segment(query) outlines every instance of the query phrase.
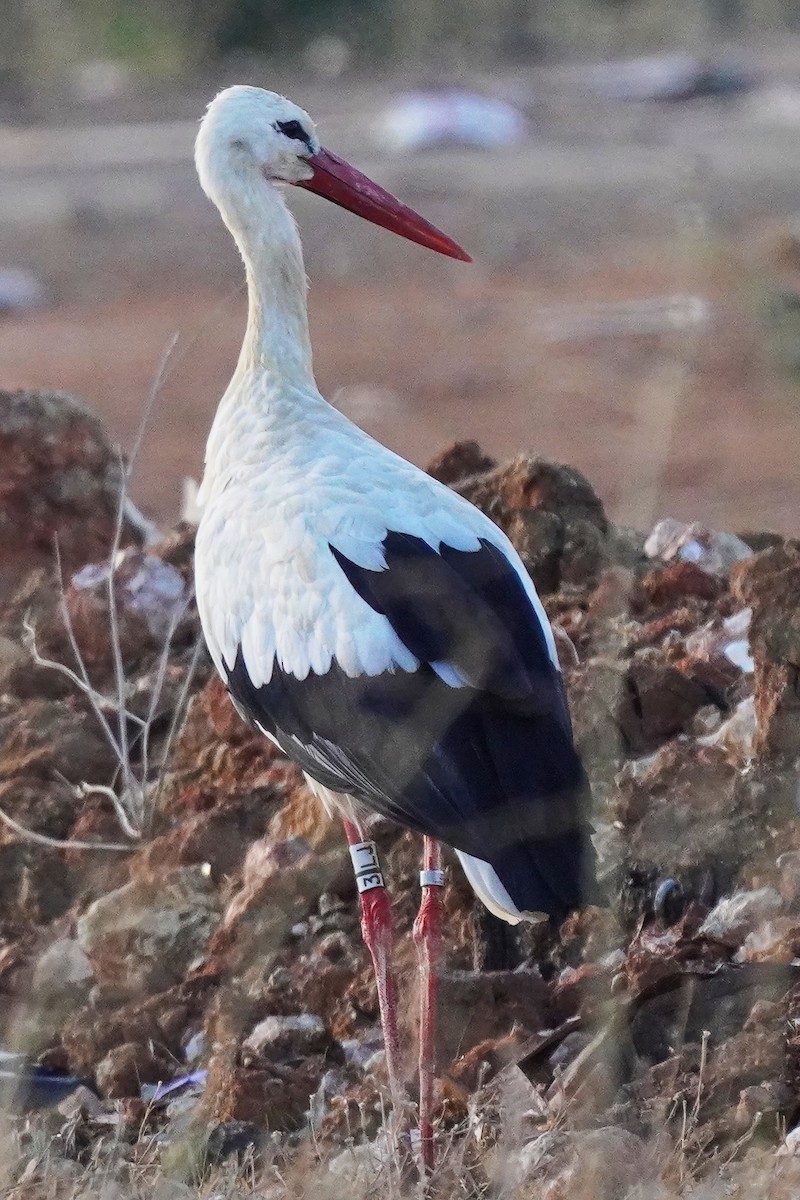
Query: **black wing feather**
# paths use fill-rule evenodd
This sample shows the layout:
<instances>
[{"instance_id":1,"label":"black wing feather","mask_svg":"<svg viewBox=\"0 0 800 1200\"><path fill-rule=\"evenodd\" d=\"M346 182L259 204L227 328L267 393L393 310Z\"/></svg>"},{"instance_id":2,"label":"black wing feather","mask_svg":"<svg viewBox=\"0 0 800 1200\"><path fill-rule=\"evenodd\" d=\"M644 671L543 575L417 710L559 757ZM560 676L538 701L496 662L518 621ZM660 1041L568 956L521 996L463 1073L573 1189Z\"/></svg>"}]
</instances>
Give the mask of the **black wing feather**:
<instances>
[{"instance_id":1,"label":"black wing feather","mask_svg":"<svg viewBox=\"0 0 800 1200\"><path fill-rule=\"evenodd\" d=\"M366 805L407 826L491 863L519 908L561 916L590 896L592 856L587 823L588 785L574 745L562 678L550 659L543 631L517 573L499 549L484 540L474 553L443 546L440 553L410 535L389 533L383 545L388 569L378 572L359 567L334 547L330 548L350 584L374 610L384 615L421 664L417 670L351 678L334 662L328 673L299 680L276 666L269 684L253 687L240 652L228 680L234 698L310 775L332 790L350 793ZM467 686L450 687L429 664L445 662L456 670Z\"/></svg>"}]
</instances>

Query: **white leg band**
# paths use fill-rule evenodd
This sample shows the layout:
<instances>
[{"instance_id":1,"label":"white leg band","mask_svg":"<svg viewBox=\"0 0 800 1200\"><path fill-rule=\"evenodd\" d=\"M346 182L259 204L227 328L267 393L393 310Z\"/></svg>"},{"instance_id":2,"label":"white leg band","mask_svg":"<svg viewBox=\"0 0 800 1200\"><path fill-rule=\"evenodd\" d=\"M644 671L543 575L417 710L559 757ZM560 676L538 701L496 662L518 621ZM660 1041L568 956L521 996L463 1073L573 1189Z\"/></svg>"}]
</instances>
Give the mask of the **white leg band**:
<instances>
[{"instance_id":1,"label":"white leg band","mask_svg":"<svg viewBox=\"0 0 800 1200\"><path fill-rule=\"evenodd\" d=\"M420 883L421 887L444 886L445 880L445 874L443 870L420 870Z\"/></svg>"},{"instance_id":2,"label":"white leg band","mask_svg":"<svg viewBox=\"0 0 800 1200\"><path fill-rule=\"evenodd\" d=\"M350 844L349 849L359 894L377 887L384 887L384 880L381 872L376 844L372 840Z\"/></svg>"}]
</instances>

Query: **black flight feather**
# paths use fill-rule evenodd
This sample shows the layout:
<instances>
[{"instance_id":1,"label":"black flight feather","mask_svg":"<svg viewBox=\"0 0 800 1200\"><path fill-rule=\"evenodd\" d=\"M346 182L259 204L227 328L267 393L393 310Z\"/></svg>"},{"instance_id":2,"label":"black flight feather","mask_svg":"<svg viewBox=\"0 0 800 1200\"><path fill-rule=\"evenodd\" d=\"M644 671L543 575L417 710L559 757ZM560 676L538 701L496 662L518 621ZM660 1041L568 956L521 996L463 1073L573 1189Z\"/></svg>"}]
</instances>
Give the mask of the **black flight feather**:
<instances>
[{"instance_id":1,"label":"black flight feather","mask_svg":"<svg viewBox=\"0 0 800 1200\"><path fill-rule=\"evenodd\" d=\"M376 676L348 677L335 661L328 672L299 679L275 665L270 683L257 688L251 683L241 651L229 676L229 688L238 706L278 741L312 778L415 830L490 863L520 911L544 911L557 919L594 896L593 859L588 823L589 787L574 745L562 678L550 659L542 626L518 575L501 551L484 539L477 551L435 550L419 538L390 532L382 545L388 568L378 572L361 567L330 547L347 580L370 607L384 616L421 665L413 672L390 670ZM431 664L446 664L465 682L460 688L443 681Z\"/></svg>"}]
</instances>

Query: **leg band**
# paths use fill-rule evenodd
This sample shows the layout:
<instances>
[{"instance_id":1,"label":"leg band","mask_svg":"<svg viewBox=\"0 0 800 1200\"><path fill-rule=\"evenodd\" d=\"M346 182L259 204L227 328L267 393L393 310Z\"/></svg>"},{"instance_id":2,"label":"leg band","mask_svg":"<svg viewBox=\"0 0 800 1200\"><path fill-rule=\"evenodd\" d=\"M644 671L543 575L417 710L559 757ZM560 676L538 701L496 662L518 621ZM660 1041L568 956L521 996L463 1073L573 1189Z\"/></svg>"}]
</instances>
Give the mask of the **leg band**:
<instances>
[{"instance_id":1,"label":"leg band","mask_svg":"<svg viewBox=\"0 0 800 1200\"><path fill-rule=\"evenodd\" d=\"M359 893L363 893L374 888L384 887L384 881L380 867L377 847L374 841L363 841L349 844L349 849Z\"/></svg>"},{"instance_id":2,"label":"leg band","mask_svg":"<svg viewBox=\"0 0 800 1200\"><path fill-rule=\"evenodd\" d=\"M428 870L424 869L420 871L420 883L421 887L444 886L445 880L445 871L438 869Z\"/></svg>"}]
</instances>

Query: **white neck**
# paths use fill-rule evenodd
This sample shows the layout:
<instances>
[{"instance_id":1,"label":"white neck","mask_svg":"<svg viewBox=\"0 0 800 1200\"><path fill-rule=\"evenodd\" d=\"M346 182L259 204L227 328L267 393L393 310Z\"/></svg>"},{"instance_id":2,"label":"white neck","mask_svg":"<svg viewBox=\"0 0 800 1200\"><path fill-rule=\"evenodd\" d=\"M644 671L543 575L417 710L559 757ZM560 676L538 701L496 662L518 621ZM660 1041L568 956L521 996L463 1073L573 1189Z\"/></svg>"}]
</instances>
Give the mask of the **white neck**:
<instances>
[{"instance_id":1,"label":"white neck","mask_svg":"<svg viewBox=\"0 0 800 1200\"><path fill-rule=\"evenodd\" d=\"M307 317L306 280L300 239L294 220L276 187L263 180L260 187L220 207L222 215L236 242L244 262L248 288L248 321L236 374L254 372L295 388L316 390Z\"/></svg>"},{"instance_id":2,"label":"white neck","mask_svg":"<svg viewBox=\"0 0 800 1200\"><path fill-rule=\"evenodd\" d=\"M248 314L247 327L236 370L217 411L207 442L205 472L198 499L201 506L234 473L246 470L263 471L271 456L279 451L294 430L312 428L330 409L319 393L314 380L307 318L305 273L299 236L294 220L276 188L266 183L249 194L237 193L235 200L217 201L224 220L235 239L245 264L248 288ZM315 413L311 425L303 419L310 409Z\"/></svg>"}]
</instances>

